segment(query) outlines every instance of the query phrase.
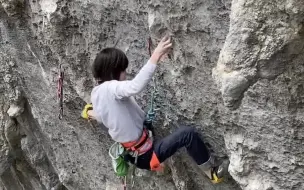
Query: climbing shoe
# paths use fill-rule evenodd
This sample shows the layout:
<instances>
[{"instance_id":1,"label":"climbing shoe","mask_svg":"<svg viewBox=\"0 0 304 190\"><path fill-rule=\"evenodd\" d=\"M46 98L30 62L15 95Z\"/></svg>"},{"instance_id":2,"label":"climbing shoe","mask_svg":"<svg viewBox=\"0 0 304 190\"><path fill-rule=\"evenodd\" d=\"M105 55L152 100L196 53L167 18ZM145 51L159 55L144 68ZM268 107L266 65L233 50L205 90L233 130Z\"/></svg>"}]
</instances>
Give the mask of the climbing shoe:
<instances>
[{"instance_id":1,"label":"climbing shoe","mask_svg":"<svg viewBox=\"0 0 304 190\"><path fill-rule=\"evenodd\" d=\"M84 109L83 109L81 114L82 118L89 120L88 110L89 112L89 110L93 110L93 108L92 104L88 104L86 105L85 105Z\"/></svg>"},{"instance_id":2,"label":"climbing shoe","mask_svg":"<svg viewBox=\"0 0 304 190\"><path fill-rule=\"evenodd\" d=\"M213 184L219 183L223 181L224 177L228 172L229 160L223 160L221 161L217 158L213 156L210 156L209 160L206 162L200 165L199 166L201 170L206 174Z\"/></svg>"},{"instance_id":3,"label":"climbing shoe","mask_svg":"<svg viewBox=\"0 0 304 190\"><path fill-rule=\"evenodd\" d=\"M229 162L230 164L229 160L224 160L221 164L215 167L211 168L211 178L210 178L212 183L215 184L222 182L224 178L228 172Z\"/></svg>"},{"instance_id":4,"label":"climbing shoe","mask_svg":"<svg viewBox=\"0 0 304 190\"><path fill-rule=\"evenodd\" d=\"M222 169L221 171L220 167L214 167L216 168L212 168L211 171L211 182L214 184L220 183L222 182L224 178L223 178L224 176L220 173L222 173Z\"/></svg>"}]
</instances>

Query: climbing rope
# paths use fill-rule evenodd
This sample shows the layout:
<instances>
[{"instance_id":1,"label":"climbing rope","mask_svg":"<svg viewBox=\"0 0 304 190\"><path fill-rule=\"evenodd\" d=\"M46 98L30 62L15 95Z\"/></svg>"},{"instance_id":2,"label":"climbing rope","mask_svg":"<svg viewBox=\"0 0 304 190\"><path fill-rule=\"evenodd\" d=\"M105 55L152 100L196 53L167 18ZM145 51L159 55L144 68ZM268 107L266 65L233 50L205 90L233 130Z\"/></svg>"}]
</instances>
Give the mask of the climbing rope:
<instances>
[{"instance_id":1,"label":"climbing rope","mask_svg":"<svg viewBox=\"0 0 304 190\"><path fill-rule=\"evenodd\" d=\"M57 83L57 96L59 104L59 114L58 116L60 120L63 118L63 88L64 72L61 64L59 64L58 74L59 72Z\"/></svg>"},{"instance_id":2,"label":"climbing rope","mask_svg":"<svg viewBox=\"0 0 304 190\"><path fill-rule=\"evenodd\" d=\"M146 120L148 123L152 123L155 119L156 115L156 111L159 110L155 108L156 103L155 101L157 97L159 94L156 84L156 80L154 78L152 79L154 84L152 93L151 94L150 102L149 107L149 109L147 113Z\"/></svg>"},{"instance_id":3,"label":"climbing rope","mask_svg":"<svg viewBox=\"0 0 304 190\"><path fill-rule=\"evenodd\" d=\"M149 109L146 116L146 122L151 123L155 120L157 108L156 110L155 106L156 102L155 101L159 93L155 77L153 76L152 80L154 84L153 87L153 91L152 91L149 105ZM151 58L152 54L152 49L151 51L152 45L152 40L150 36L148 39L148 49L149 55Z\"/></svg>"},{"instance_id":4,"label":"climbing rope","mask_svg":"<svg viewBox=\"0 0 304 190\"><path fill-rule=\"evenodd\" d=\"M155 100L157 95L159 94L158 91L156 80L153 75L152 81L153 80L154 85L153 86L153 91L152 91L149 105L149 109L146 116L146 122L151 124L155 119L157 109L155 107ZM131 188L133 188L135 184L135 174L136 166L138 159L138 152L135 152L135 160L131 173ZM151 51L152 45L152 40L150 36L148 39L148 50L150 58L152 54L152 49ZM125 180L124 186L124 190L126 187L126 181ZM126 180L126 178L124 179Z\"/></svg>"}]
</instances>

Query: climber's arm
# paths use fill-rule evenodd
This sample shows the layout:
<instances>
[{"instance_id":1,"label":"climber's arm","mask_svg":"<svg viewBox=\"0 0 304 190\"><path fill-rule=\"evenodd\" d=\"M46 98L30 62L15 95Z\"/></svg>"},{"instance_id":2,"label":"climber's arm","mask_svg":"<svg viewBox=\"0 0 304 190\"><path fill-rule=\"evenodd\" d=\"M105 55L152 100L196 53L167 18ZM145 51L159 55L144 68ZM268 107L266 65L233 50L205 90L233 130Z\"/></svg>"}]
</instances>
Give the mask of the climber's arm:
<instances>
[{"instance_id":1,"label":"climber's arm","mask_svg":"<svg viewBox=\"0 0 304 190\"><path fill-rule=\"evenodd\" d=\"M84 108L81 113L81 117L88 120L96 120L96 114L93 110L93 108L92 104L86 104Z\"/></svg>"},{"instance_id":2,"label":"climber's arm","mask_svg":"<svg viewBox=\"0 0 304 190\"><path fill-rule=\"evenodd\" d=\"M120 99L127 97L133 96L141 92L147 85L151 79L154 73L157 65L149 60L147 63L140 71L133 80L123 81L112 81L109 85L109 92L114 94L115 98Z\"/></svg>"},{"instance_id":3,"label":"climber's arm","mask_svg":"<svg viewBox=\"0 0 304 190\"><path fill-rule=\"evenodd\" d=\"M113 94L117 99L121 99L125 97L128 97L133 96L139 93L146 87L150 80L151 80L156 68L157 64L163 55L167 53L171 47L172 46L171 39L167 37L165 37L160 42L147 63L140 71L133 80L125 81L113 81L109 83L109 87L108 88L109 92Z\"/></svg>"},{"instance_id":4,"label":"climber's arm","mask_svg":"<svg viewBox=\"0 0 304 190\"><path fill-rule=\"evenodd\" d=\"M89 120L87 121L91 121L93 120L97 121L96 117L96 113L93 110L93 108L91 104L87 104L84 109L82 113L82 116L83 118ZM107 128L101 123L97 122L97 125L103 130L107 130ZM91 125L92 126L95 126L93 125L92 124L91 122Z\"/></svg>"}]
</instances>

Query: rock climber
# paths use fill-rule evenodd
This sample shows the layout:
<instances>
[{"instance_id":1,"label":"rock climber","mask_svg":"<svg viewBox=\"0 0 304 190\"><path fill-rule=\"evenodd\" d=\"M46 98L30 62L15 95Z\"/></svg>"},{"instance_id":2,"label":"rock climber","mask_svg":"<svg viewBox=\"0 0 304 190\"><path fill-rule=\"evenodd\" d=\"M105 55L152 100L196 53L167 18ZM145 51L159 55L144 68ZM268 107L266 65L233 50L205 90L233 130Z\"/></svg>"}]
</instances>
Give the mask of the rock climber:
<instances>
[{"instance_id":1,"label":"rock climber","mask_svg":"<svg viewBox=\"0 0 304 190\"><path fill-rule=\"evenodd\" d=\"M170 37L164 37L155 49L147 63L141 69L133 80L126 80L126 70L129 64L128 58L121 50L114 48L106 48L97 54L92 66L93 75L98 84L92 91L91 96L92 108L86 107L85 111L87 115L88 119L93 119L100 123L104 124L113 140L122 144L122 146L132 151L138 151L136 167L149 170L157 170L166 159L170 157L181 148L185 147L188 153L202 170L210 179L214 183L218 183L222 181L226 168L223 164L217 164L215 157L211 156L203 141L200 137L198 132L192 127L181 126L173 133L160 140L153 142L144 127L145 113L135 101L134 96L140 93L147 85L151 80L156 68L162 57L168 54L172 46ZM135 158L131 154L124 157L129 162L134 163Z\"/></svg>"}]
</instances>

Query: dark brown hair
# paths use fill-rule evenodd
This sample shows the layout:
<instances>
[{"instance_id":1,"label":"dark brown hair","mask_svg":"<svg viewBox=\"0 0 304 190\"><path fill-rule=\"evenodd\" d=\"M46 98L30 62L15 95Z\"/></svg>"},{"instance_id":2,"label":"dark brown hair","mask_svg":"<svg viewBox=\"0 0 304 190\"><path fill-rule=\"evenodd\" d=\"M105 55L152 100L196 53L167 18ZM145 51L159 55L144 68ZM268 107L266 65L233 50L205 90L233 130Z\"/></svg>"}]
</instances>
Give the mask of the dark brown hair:
<instances>
[{"instance_id":1,"label":"dark brown hair","mask_svg":"<svg viewBox=\"0 0 304 190\"><path fill-rule=\"evenodd\" d=\"M97 55L92 66L92 70L93 76L97 81L100 84L106 81L115 80L119 80L119 79L121 72L125 71L128 66L129 63L127 57L124 52L118 49L114 48L106 48L97 54Z\"/></svg>"}]
</instances>

